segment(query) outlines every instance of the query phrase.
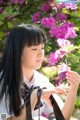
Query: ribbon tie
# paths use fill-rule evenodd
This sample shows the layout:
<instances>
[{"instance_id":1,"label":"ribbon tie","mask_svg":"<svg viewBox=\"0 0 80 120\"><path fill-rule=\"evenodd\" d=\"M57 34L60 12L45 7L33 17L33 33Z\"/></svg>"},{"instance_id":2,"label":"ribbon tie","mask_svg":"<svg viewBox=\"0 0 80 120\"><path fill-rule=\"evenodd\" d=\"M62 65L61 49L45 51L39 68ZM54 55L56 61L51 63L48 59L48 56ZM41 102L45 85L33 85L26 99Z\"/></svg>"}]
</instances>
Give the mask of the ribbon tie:
<instances>
[{"instance_id":1,"label":"ribbon tie","mask_svg":"<svg viewBox=\"0 0 80 120\"><path fill-rule=\"evenodd\" d=\"M39 86L33 87L35 86L31 86L30 89L24 82L23 84L23 88L21 90L21 95L24 100L24 101L28 103L30 98L31 92L35 89L39 89L40 87ZM38 102L37 102L35 107L34 110L38 109L40 107L44 105L42 103L40 99L40 105L38 107Z\"/></svg>"}]
</instances>

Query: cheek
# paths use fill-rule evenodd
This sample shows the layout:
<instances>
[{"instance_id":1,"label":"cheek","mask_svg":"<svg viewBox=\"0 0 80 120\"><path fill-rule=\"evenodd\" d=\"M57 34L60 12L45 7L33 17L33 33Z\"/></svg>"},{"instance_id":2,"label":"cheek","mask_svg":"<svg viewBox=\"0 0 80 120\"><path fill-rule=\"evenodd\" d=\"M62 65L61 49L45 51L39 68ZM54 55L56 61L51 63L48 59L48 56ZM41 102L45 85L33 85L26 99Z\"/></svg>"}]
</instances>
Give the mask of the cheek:
<instances>
[{"instance_id":1,"label":"cheek","mask_svg":"<svg viewBox=\"0 0 80 120\"><path fill-rule=\"evenodd\" d=\"M22 57L22 64L27 65L28 64L32 64L30 63L34 62L34 58L35 60L34 55L30 55L32 54L28 55L25 56L24 54Z\"/></svg>"},{"instance_id":2,"label":"cheek","mask_svg":"<svg viewBox=\"0 0 80 120\"><path fill-rule=\"evenodd\" d=\"M21 58L21 63L24 64L25 64L27 60L27 56L26 56L23 54Z\"/></svg>"}]
</instances>

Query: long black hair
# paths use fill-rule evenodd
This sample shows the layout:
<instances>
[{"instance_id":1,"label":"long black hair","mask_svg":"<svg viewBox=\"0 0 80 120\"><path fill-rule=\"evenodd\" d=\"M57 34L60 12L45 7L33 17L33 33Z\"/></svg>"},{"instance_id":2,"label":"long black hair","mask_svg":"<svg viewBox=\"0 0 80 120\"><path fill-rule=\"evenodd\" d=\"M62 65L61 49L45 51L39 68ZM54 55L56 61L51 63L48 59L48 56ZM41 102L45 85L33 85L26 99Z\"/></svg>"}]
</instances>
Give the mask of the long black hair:
<instances>
[{"instance_id":1,"label":"long black hair","mask_svg":"<svg viewBox=\"0 0 80 120\"><path fill-rule=\"evenodd\" d=\"M31 25L26 25L24 24L20 25L12 29L8 36L5 44L5 48L3 54L0 65L0 82L1 86L0 87L1 87L0 92L0 103L2 99L5 94L5 101L6 103L6 99L9 98L9 112L11 115L12 111L16 116L20 115L20 113L21 109L20 109L22 104L21 103L21 95L20 91L22 80L22 73L21 62L21 58L23 50L24 47L27 46L38 45L42 43L45 43L46 41L46 36L43 30L36 26ZM6 106L7 108L7 105Z\"/></svg>"}]
</instances>

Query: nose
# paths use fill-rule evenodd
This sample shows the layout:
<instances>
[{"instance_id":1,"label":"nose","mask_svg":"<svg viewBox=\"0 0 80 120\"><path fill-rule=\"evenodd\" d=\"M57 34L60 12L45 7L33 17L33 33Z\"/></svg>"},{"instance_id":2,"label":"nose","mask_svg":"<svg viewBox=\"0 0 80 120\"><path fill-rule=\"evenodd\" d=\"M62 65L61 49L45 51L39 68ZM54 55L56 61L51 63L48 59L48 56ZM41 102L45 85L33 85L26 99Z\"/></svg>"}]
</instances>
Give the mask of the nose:
<instances>
[{"instance_id":1,"label":"nose","mask_svg":"<svg viewBox=\"0 0 80 120\"><path fill-rule=\"evenodd\" d=\"M44 55L44 50L42 49L38 51L38 56L43 57Z\"/></svg>"}]
</instances>

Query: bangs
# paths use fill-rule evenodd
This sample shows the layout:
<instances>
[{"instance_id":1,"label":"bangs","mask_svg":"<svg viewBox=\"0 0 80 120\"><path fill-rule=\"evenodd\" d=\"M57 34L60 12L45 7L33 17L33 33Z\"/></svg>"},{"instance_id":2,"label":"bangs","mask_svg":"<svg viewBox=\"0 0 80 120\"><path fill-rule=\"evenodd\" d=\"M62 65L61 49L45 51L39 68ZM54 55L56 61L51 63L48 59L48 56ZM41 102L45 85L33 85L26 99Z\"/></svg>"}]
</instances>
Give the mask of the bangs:
<instances>
[{"instance_id":1,"label":"bangs","mask_svg":"<svg viewBox=\"0 0 80 120\"><path fill-rule=\"evenodd\" d=\"M25 33L24 37L25 35L24 40L25 43L24 44L29 47L32 46L39 45L40 44L44 44L46 42L47 38L47 37L44 31L38 27L37 26L25 25L27 26L21 25L23 26L19 26L25 29Z\"/></svg>"},{"instance_id":2,"label":"bangs","mask_svg":"<svg viewBox=\"0 0 80 120\"><path fill-rule=\"evenodd\" d=\"M46 38L45 34L42 34L44 33L38 30L33 31L35 30L33 30L30 34L30 40L29 38L27 45L28 43L28 46L38 45L42 43L43 45L45 43L47 38Z\"/></svg>"}]
</instances>

